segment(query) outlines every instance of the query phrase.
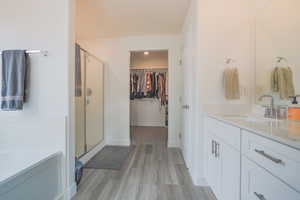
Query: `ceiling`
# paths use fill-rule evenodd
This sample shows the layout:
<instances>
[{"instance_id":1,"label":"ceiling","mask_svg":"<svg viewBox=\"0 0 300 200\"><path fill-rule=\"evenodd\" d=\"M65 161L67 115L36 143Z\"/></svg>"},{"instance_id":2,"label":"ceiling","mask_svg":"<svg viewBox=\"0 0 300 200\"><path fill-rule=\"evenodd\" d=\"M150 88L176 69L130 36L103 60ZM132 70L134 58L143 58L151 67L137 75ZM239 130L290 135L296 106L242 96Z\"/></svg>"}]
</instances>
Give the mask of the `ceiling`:
<instances>
[{"instance_id":1,"label":"ceiling","mask_svg":"<svg viewBox=\"0 0 300 200\"><path fill-rule=\"evenodd\" d=\"M181 30L189 5L189 0L77 0L77 4L76 25L77 29L76 33L77 39L92 39L104 37L113 37L135 35L171 34L177 33Z\"/></svg>"},{"instance_id":2,"label":"ceiling","mask_svg":"<svg viewBox=\"0 0 300 200\"><path fill-rule=\"evenodd\" d=\"M138 68L145 68L149 67L154 68L167 68L168 66L168 50L153 50L151 51L132 51L130 54L130 67L133 68L137 67Z\"/></svg>"}]
</instances>

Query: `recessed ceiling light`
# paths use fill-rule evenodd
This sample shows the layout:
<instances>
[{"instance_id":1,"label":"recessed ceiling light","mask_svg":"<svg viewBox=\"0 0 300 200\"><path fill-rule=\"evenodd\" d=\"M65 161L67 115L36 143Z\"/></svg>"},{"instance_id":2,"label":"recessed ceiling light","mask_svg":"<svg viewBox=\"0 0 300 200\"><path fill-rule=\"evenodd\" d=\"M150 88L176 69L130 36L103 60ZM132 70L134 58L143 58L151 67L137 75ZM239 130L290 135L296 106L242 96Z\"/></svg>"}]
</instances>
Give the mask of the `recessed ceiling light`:
<instances>
[{"instance_id":1,"label":"recessed ceiling light","mask_svg":"<svg viewBox=\"0 0 300 200\"><path fill-rule=\"evenodd\" d=\"M144 55L149 55L149 53L150 52L146 51L145 50Z\"/></svg>"}]
</instances>

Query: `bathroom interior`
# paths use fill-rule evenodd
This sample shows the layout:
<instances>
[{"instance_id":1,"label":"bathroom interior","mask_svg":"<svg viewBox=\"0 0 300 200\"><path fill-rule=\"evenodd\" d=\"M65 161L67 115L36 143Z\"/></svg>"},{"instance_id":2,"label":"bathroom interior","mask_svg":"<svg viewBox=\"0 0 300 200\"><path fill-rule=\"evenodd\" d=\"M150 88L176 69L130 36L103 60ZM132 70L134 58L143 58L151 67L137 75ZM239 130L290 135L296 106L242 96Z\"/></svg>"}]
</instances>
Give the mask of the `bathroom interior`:
<instances>
[{"instance_id":1,"label":"bathroom interior","mask_svg":"<svg viewBox=\"0 0 300 200\"><path fill-rule=\"evenodd\" d=\"M18 0L9 0L0 9L0 38L1 65L0 156L0 200L92 200L96 199L111 200L173 199L192 200L300 200L300 13L300 0L223 0L216 2L209 0L123 0L55 0L41 3L37 0L29 0L21 5ZM7 103L19 96L23 98L19 107ZM16 68L24 67L25 71Z\"/></svg>"}]
</instances>

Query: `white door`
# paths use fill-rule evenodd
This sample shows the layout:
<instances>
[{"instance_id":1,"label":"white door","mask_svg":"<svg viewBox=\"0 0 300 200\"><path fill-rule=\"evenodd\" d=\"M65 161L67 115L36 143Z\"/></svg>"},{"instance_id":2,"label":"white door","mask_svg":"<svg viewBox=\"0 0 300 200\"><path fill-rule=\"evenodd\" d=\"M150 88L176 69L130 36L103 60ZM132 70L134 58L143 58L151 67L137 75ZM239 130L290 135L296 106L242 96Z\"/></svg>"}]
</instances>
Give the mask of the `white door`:
<instances>
[{"instance_id":1,"label":"white door","mask_svg":"<svg viewBox=\"0 0 300 200\"><path fill-rule=\"evenodd\" d=\"M94 147L101 142L104 138L104 115L103 108L104 110L103 101L104 92L103 81L103 66L100 62L93 58L88 58L86 66L86 145L87 151L91 150Z\"/></svg>"},{"instance_id":2,"label":"white door","mask_svg":"<svg viewBox=\"0 0 300 200\"><path fill-rule=\"evenodd\" d=\"M218 196L220 189L220 166L219 157L218 159L219 154L217 152L217 145L218 143L214 137L212 136L213 137L208 137L206 148L209 148L206 150L207 156L207 167L206 165L207 171L207 180L209 185L212 189L216 196L217 194Z\"/></svg>"},{"instance_id":3,"label":"white door","mask_svg":"<svg viewBox=\"0 0 300 200\"><path fill-rule=\"evenodd\" d=\"M224 143L222 143L219 148L220 148L220 155L219 160L220 158L220 164L219 162L221 172L220 175L220 191L219 191L221 195L223 200L239 200L240 198L240 181L241 177L240 173L241 165L240 153L230 146Z\"/></svg>"},{"instance_id":4,"label":"white door","mask_svg":"<svg viewBox=\"0 0 300 200\"><path fill-rule=\"evenodd\" d=\"M191 108L192 110L191 104L192 106L192 98L193 78L193 58L192 60L193 54L193 46L194 41L192 41L192 33L191 27L186 33L185 35L186 39L185 46L183 47L182 58L182 62L183 84L183 92L181 101L182 105L182 132L181 143L184 158L188 168L192 167L191 166L192 152L192 116Z\"/></svg>"}]
</instances>

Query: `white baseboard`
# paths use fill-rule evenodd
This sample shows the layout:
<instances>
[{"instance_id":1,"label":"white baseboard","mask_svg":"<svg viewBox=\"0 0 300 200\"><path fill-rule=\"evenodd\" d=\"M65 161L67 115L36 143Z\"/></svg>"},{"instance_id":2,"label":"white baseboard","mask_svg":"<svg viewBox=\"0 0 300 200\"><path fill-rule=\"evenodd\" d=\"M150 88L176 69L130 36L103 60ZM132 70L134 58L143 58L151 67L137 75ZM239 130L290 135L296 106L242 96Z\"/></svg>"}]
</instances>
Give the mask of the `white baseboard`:
<instances>
[{"instance_id":1,"label":"white baseboard","mask_svg":"<svg viewBox=\"0 0 300 200\"><path fill-rule=\"evenodd\" d=\"M107 144L107 145L120 146L130 146L130 141L126 139L119 139L121 140L115 139L108 139Z\"/></svg>"},{"instance_id":2,"label":"white baseboard","mask_svg":"<svg viewBox=\"0 0 300 200\"><path fill-rule=\"evenodd\" d=\"M68 198L66 199L70 200L76 195L77 191L77 186L75 182L68 188L67 195L68 193Z\"/></svg>"},{"instance_id":3,"label":"white baseboard","mask_svg":"<svg viewBox=\"0 0 300 200\"><path fill-rule=\"evenodd\" d=\"M61 194L59 195L54 199L57 200L64 200L64 194Z\"/></svg>"},{"instance_id":4,"label":"white baseboard","mask_svg":"<svg viewBox=\"0 0 300 200\"><path fill-rule=\"evenodd\" d=\"M196 184L194 185L205 187L209 186L205 178L198 178Z\"/></svg>"},{"instance_id":5,"label":"white baseboard","mask_svg":"<svg viewBox=\"0 0 300 200\"><path fill-rule=\"evenodd\" d=\"M189 170L191 178L192 178L192 181L195 186L199 186L204 187L208 186L208 184L205 178L201 177L199 178L197 174L197 173L194 172L193 174L192 170Z\"/></svg>"},{"instance_id":6,"label":"white baseboard","mask_svg":"<svg viewBox=\"0 0 300 200\"><path fill-rule=\"evenodd\" d=\"M94 156L101 150L102 150L105 145L105 142L103 141L86 154L80 158L80 161L84 164L85 164Z\"/></svg>"},{"instance_id":7,"label":"white baseboard","mask_svg":"<svg viewBox=\"0 0 300 200\"><path fill-rule=\"evenodd\" d=\"M179 142L178 141L170 140L168 142L168 148L180 148Z\"/></svg>"},{"instance_id":8,"label":"white baseboard","mask_svg":"<svg viewBox=\"0 0 300 200\"><path fill-rule=\"evenodd\" d=\"M76 195L77 191L77 186L75 182L69 187L68 187L64 193L64 194L59 195L56 199L55 197L55 200L70 200Z\"/></svg>"}]
</instances>

